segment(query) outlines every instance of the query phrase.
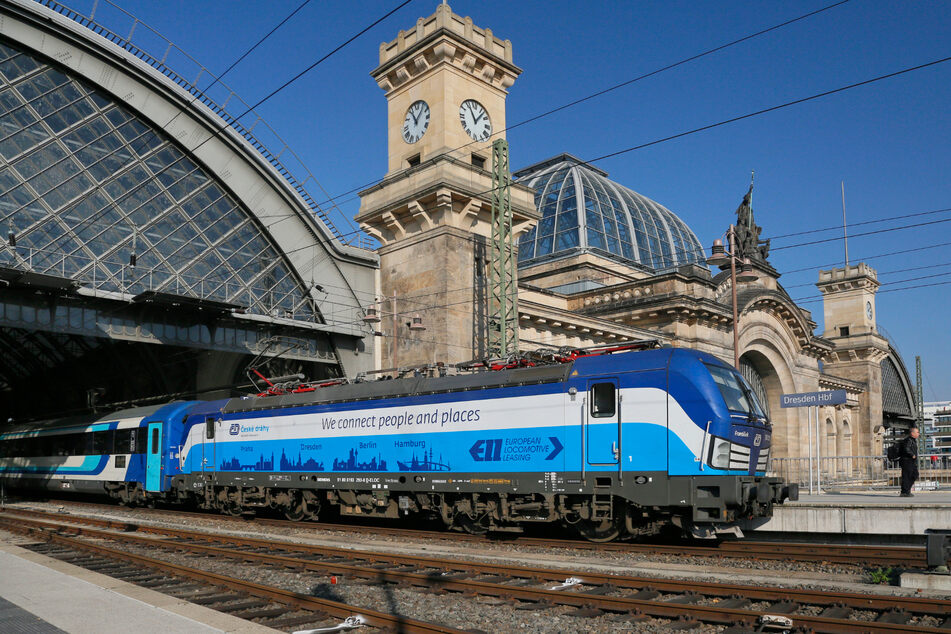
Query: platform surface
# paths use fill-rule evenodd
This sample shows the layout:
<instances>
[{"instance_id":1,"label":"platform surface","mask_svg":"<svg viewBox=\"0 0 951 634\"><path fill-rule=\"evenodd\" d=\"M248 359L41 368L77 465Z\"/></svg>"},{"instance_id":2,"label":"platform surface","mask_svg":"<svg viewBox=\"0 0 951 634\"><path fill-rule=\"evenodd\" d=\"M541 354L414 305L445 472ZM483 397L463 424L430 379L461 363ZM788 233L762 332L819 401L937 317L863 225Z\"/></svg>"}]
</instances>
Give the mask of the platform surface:
<instances>
[{"instance_id":1,"label":"platform surface","mask_svg":"<svg viewBox=\"0 0 951 634\"><path fill-rule=\"evenodd\" d=\"M44 556L8 543L0 537L0 632L95 634L146 632L201 634L218 632L251 633L276 632L271 629L93 572Z\"/></svg>"},{"instance_id":2,"label":"platform surface","mask_svg":"<svg viewBox=\"0 0 951 634\"><path fill-rule=\"evenodd\" d=\"M830 491L819 494L800 493L800 500L775 506L772 519L744 523L743 531L768 532L815 533L882 535L924 535L927 529L951 530L951 489L941 489L934 491L915 491L913 497L900 497L897 490Z\"/></svg>"}]
</instances>

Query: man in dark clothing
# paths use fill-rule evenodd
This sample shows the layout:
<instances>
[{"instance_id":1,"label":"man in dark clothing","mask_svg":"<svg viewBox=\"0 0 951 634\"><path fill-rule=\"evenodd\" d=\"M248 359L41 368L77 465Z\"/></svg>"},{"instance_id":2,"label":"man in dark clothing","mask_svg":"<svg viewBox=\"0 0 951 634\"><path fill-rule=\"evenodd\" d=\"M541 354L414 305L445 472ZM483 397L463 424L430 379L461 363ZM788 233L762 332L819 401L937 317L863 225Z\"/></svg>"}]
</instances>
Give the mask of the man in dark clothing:
<instances>
[{"instance_id":1,"label":"man in dark clothing","mask_svg":"<svg viewBox=\"0 0 951 634\"><path fill-rule=\"evenodd\" d=\"M912 497L911 488L919 476L918 463L918 443L919 429L914 426L909 429L909 433L907 437L901 441L900 446L899 462L901 469L901 497Z\"/></svg>"}]
</instances>

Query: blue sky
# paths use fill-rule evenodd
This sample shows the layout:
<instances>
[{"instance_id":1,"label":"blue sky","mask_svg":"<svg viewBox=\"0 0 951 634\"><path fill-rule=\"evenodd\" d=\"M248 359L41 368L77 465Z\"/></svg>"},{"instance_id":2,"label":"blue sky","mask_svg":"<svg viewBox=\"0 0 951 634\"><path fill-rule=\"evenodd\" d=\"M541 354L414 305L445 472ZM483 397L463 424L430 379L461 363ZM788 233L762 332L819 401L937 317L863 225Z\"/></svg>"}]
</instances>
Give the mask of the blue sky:
<instances>
[{"instance_id":1,"label":"blue sky","mask_svg":"<svg viewBox=\"0 0 951 634\"><path fill-rule=\"evenodd\" d=\"M842 241L781 249L785 246L841 235L841 231L818 231L842 224L840 184L844 180L850 235L914 223L948 221L849 239L850 260L864 260L879 271L878 318L903 355L914 378L914 356L923 357L925 400L951 399L951 341L946 326L951 305L951 245L880 258L881 254L951 242L951 211L863 226L856 224L888 217L951 208L951 126L947 114L951 96L951 62L608 159L596 164L618 181L670 208L688 223L706 247L725 230L748 185L751 169L756 171L754 210L765 237L775 236L770 262L784 275L780 281L823 328L815 284L818 268L842 265ZM951 3L854 0L808 19L510 131L508 135L514 169L565 151L587 159L951 55ZM507 116L510 125L602 89L819 8L834 2L628 2L455 0L453 10L513 42L515 63L525 71L509 92ZM292 147L332 196L372 183L386 172L385 98L368 73L378 64L378 45L435 10L436 1L414 1L267 102L257 111ZM399 2L314 0L224 79L248 103L253 103L396 6ZM125 1L119 4L174 42L213 72L221 72L301 1ZM132 40L161 53L164 46L139 26ZM124 34L131 25L100 3L100 15ZM352 217L359 207L353 194L340 198L339 210ZM92 0L77 0L70 5L87 12ZM943 284L908 290L893 290L914 285Z\"/></svg>"}]
</instances>

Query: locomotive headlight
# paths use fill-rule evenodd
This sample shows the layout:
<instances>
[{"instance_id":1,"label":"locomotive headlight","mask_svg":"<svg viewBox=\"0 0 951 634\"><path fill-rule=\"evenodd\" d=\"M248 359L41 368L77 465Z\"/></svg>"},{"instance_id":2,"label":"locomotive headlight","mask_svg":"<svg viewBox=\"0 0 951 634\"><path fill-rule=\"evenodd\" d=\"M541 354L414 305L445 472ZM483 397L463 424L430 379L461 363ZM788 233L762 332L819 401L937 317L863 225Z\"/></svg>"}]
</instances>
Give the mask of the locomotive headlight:
<instances>
[{"instance_id":1,"label":"locomotive headlight","mask_svg":"<svg viewBox=\"0 0 951 634\"><path fill-rule=\"evenodd\" d=\"M731 443L727 440L716 438L712 446L710 460L710 465L715 468L725 469L729 468Z\"/></svg>"}]
</instances>

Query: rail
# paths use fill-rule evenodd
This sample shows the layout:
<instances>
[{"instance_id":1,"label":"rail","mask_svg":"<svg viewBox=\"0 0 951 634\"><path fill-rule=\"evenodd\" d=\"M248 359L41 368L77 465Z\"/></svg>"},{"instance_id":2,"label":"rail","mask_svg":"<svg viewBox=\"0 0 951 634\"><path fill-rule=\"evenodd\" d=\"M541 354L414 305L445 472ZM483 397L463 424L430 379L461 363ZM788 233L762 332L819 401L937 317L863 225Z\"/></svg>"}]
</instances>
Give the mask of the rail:
<instances>
[{"instance_id":1,"label":"rail","mask_svg":"<svg viewBox=\"0 0 951 634\"><path fill-rule=\"evenodd\" d=\"M864 489L897 488L900 484L901 471L897 461L889 461L885 456L831 456L819 458L822 487L826 489ZM919 476L915 486L916 490L936 489L951 486L951 454L926 454L919 456ZM809 483L810 465L815 474L814 459L804 458L774 458L772 462L772 473L791 483L798 483L805 486Z\"/></svg>"},{"instance_id":2,"label":"rail","mask_svg":"<svg viewBox=\"0 0 951 634\"><path fill-rule=\"evenodd\" d=\"M182 49L144 22L109 0L94 0L88 16L55 0L33 0L115 44L151 66L200 101L247 141L291 185L307 208L323 222L340 243L367 249L373 248L372 240L354 227L349 218L337 207L332 198L301 159L269 124L224 82ZM328 214L307 191L306 187L312 180L351 230L348 234L341 233ZM123 36L95 19L97 13L109 12L119 20L128 20L127 35ZM159 41L164 48L160 58L145 50L142 40L148 37ZM192 67L187 80L184 69L178 72L169 67L170 58ZM211 80L203 90L197 85L204 77ZM294 171L307 176L301 181L294 175ZM253 122L247 126L238 120L246 118ZM243 112L238 117L231 113L239 109ZM276 154L268 148L280 148Z\"/></svg>"}]
</instances>

